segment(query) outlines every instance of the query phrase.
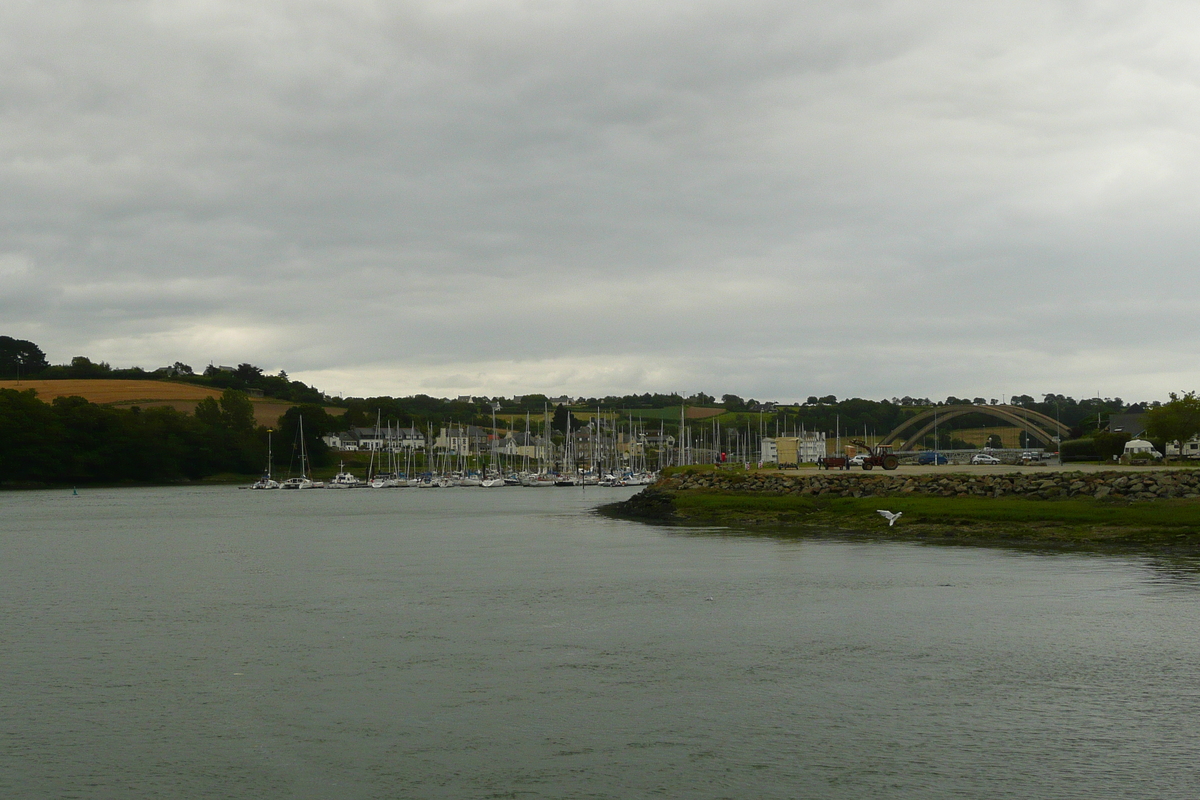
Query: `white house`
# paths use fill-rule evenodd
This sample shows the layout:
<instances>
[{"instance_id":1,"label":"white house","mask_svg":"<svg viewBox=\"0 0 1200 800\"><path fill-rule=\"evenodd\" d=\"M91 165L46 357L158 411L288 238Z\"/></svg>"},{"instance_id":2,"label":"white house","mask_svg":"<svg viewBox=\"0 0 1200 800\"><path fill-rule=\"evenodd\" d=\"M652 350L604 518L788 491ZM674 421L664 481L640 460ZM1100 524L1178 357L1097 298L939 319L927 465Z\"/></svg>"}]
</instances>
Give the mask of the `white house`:
<instances>
[{"instance_id":1,"label":"white house","mask_svg":"<svg viewBox=\"0 0 1200 800\"><path fill-rule=\"evenodd\" d=\"M482 429L476 426L457 426L449 428L442 427L434 443L434 449L458 455L472 455L488 450L489 435Z\"/></svg>"},{"instance_id":2,"label":"white house","mask_svg":"<svg viewBox=\"0 0 1200 800\"><path fill-rule=\"evenodd\" d=\"M338 434L327 434L321 437L323 442L329 447L334 450L343 451L358 451L358 441L350 431Z\"/></svg>"},{"instance_id":3,"label":"white house","mask_svg":"<svg viewBox=\"0 0 1200 800\"><path fill-rule=\"evenodd\" d=\"M392 431L392 440L396 447L411 450L424 449L426 445L426 441L424 433L413 427L396 429Z\"/></svg>"}]
</instances>

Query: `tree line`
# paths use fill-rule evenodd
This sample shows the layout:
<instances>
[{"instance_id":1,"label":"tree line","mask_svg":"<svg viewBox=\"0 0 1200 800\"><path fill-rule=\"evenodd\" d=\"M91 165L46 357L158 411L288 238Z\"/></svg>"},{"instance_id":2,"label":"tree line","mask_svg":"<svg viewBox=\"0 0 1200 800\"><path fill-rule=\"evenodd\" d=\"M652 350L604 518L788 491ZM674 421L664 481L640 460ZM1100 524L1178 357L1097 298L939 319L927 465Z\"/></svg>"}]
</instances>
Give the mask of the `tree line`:
<instances>
[{"instance_id":1,"label":"tree line","mask_svg":"<svg viewBox=\"0 0 1200 800\"><path fill-rule=\"evenodd\" d=\"M63 398L45 405L25 392L5 392L0 481L148 481L190 479L226 472L248 474L260 471L266 460L267 429L254 425L247 390L299 404L278 420L274 464L284 468L297 450L298 421L303 415L306 445L314 464L321 465L330 458L320 436L375 424L376 420L424 431L454 424L490 427L493 412L540 417L547 408L554 411L552 430L563 434L583 424L571 411L626 412L631 417L641 410L694 406L719 407L726 412L721 419L735 425L753 425L769 433L791 433L799 430L883 435L930 407L960 405L998 405L997 398L948 396L944 401L906 396L880 400L813 395L800 404L769 404L727 393L718 400L710 394L649 393L577 399L569 408L540 393L517 398L479 397L448 399L424 395L334 399L280 371L274 376L247 362L228 370L211 365L199 373L180 361L164 372L117 368L78 355L65 365L51 365L35 343L0 335L0 378L116 378L181 380L225 390L220 400L204 400L191 416L166 408L121 410L97 406L79 398ZM1074 398L1060 394L1016 395L1003 399L1007 404L1038 411L1063 422L1088 456L1118 451L1124 440L1105 431L1107 420L1115 413L1150 412L1150 418L1177 420L1172 426L1159 421L1154 429L1164 442L1178 440L1183 409L1200 404L1192 393L1172 396L1171 402L1126 403L1120 398ZM953 432L997 424L982 412L956 417L939 430L939 447L967 446ZM678 434L678 420L667 418L661 424L669 432ZM327 413L326 406L340 406L342 413Z\"/></svg>"},{"instance_id":2,"label":"tree line","mask_svg":"<svg viewBox=\"0 0 1200 800\"><path fill-rule=\"evenodd\" d=\"M260 391L266 396L299 403L333 402L314 387L289 379L284 370L275 375L265 373L263 369L248 363L243 363L232 369L223 369L211 364L198 373L190 365L177 361L170 367L148 371L142 367L114 368L106 362L96 362L85 356L74 356L68 364L51 365L40 348L35 343L0 335L0 379L34 379L47 380L80 379L169 380L198 384L220 389L253 390Z\"/></svg>"},{"instance_id":3,"label":"tree line","mask_svg":"<svg viewBox=\"0 0 1200 800\"><path fill-rule=\"evenodd\" d=\"M272 431L255 423L252 403L245 393L229 388L218 398L205 398L190 415L169 407L118 409L91 403L80 397L58 397L48 404L39 400L34 390L0 389L0 485L116 483L166 483L199 479L224 474L244 476L261 473L267 465L268 435L272 436L273 471L299 473L299 427L303 416L304 444L313 466L325 466L333 459L320 436L341 428L341 421L317 405L292 406Z\"/></svg>"}]
</instances>

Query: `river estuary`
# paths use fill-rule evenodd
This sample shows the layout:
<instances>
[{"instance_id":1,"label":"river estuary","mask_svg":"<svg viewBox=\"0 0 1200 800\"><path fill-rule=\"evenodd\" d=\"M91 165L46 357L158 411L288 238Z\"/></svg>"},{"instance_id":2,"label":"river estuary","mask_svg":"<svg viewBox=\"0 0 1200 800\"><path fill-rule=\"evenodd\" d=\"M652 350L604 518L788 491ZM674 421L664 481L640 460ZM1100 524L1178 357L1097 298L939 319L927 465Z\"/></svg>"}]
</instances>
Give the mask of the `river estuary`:
<instances>
[{"instance_id":1,"label":"river estuary","mask_svg":"<svg viewBox=\"0 0 1200 800\"><path fill-rule=\"evenodd\" d=\"M791 541L662 527L597 517L594 506L630 496L632 489L482 489L258 492L206 487L0 493L1 798L641 798L1192 798L1200 795L1200 565L1192 558L1051 553L814 538Z\"/></svg>"}]
</instances>

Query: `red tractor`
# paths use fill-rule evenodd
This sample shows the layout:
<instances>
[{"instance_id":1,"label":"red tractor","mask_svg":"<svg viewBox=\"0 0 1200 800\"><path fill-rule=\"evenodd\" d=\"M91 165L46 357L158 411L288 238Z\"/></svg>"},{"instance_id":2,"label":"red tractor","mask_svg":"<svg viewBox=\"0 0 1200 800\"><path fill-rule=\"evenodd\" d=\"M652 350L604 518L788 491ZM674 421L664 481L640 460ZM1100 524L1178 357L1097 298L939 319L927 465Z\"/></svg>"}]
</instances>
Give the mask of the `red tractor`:
<instances>
[{"instance_id":1,"label":"red tractor","mask_svg":"<svg viewBox=\"0 0 1200 800\"><path fill-rule=\"evenodd\" d=\"M879 466L886 470L895 470L899 464L899 458L891 452L891 445L881 445L872 448L860 440L851 440L852 444L864 451L861 460L862 470L871 470L874 466Z\"/></svg>"}]
</instances>

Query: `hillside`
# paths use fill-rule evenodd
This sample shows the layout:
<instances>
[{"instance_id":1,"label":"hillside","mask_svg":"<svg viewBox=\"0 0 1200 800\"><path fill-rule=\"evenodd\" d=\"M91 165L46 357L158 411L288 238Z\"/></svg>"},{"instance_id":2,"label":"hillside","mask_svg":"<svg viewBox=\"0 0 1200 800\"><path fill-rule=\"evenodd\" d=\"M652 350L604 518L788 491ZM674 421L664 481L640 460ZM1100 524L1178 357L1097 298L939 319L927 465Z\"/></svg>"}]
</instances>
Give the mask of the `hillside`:
<instances>
[{"instance_id":1,"label":"hillside","mask_svg":"<svg viewBox=\"0 0 1200 800\"><path fill-rule=\"evenodd\" d=\"M166 381L102 379L67 379L63 380L0 380L0 388L22 391L35 390L39 399L47 403L64 396L79 396L93 403L117 408L170 406L189 414L194 412L197 403L207 397L220 398L223 390L192 384ZM294 404L272 398L251 398L256 424L275 427L281 415ZM331 413L340 414L344 409L326 409Z\"/></svg>"}]
</instances>

